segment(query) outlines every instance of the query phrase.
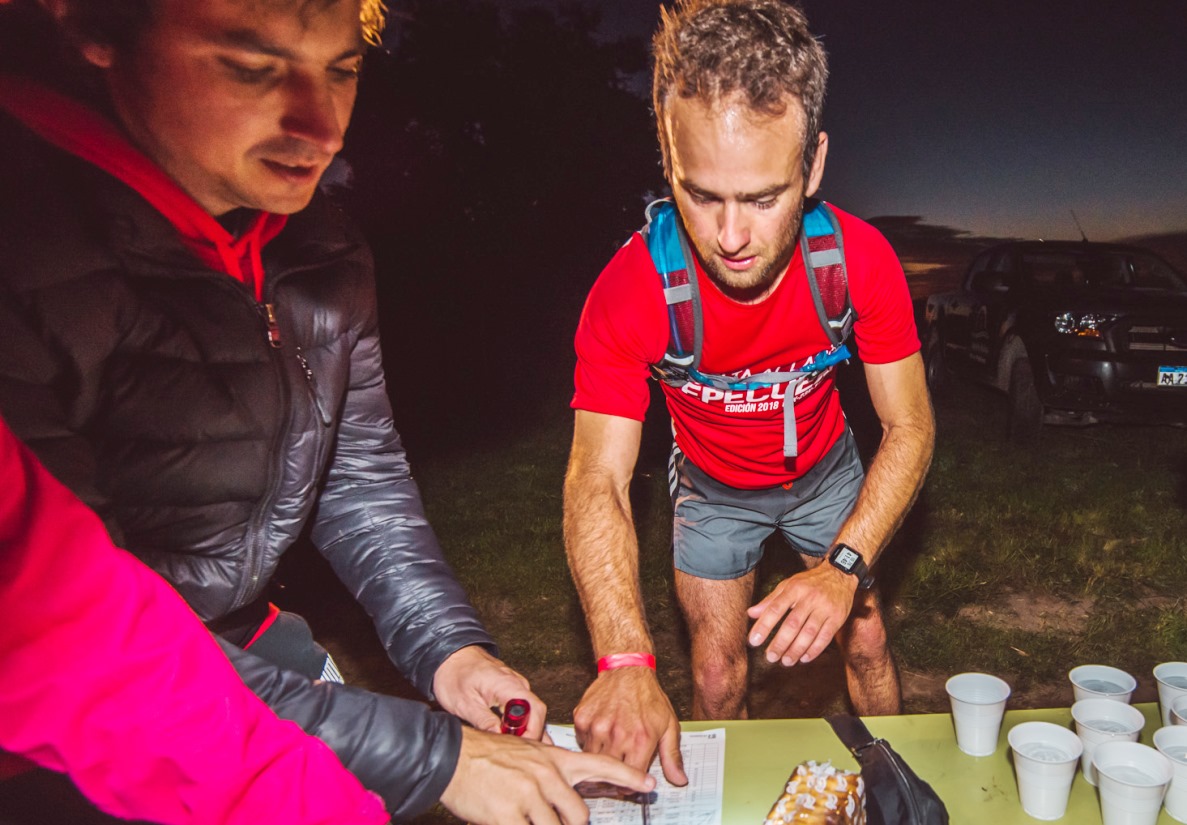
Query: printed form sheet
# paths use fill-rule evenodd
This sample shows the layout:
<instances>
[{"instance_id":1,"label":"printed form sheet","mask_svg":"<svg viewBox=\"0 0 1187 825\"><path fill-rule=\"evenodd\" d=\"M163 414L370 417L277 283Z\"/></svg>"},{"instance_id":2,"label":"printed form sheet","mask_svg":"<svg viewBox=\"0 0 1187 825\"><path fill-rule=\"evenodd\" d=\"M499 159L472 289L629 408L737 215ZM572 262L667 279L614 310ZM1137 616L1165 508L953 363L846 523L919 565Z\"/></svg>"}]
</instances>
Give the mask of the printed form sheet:
<instances>
[{"instance_id":1,"label":"printed form sheet","mask_svg":"<svg viewBox=\"0 0 1187 825\"><path fill-rule=\"evenodd\" d=\"M650 772L658 781L649 810L649 825L721 825L725 745L725 729L714 729L700 732L683 732L681 736L681 750L689 784L684 787L673 786L664 779L658 758L652 764ZM586 800L591 813L590 825L638 825L641 820L640 804L605 798ZM548 732L557 746L579 751L573 727L548 725Z\"/></svg>"}]
</instances>

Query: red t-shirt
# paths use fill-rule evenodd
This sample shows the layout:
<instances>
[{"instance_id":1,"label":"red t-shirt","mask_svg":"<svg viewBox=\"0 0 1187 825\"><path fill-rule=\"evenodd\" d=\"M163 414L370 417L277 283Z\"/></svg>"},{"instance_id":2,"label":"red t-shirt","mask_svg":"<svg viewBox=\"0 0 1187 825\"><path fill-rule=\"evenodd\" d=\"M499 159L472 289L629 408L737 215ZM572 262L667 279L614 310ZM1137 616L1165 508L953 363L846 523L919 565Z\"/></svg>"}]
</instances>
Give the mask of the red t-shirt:
<instances>
[{"instance_id":1,"label":"red t-shirt","mask_svg":"<svg viewBox=\"0 0 1187 825\"><path fill-rule=\"evenodd\" d=\"M783 398L787 385L729 393L691 381L680 389L662 385L672 419L677 445L695 465L719 481L739 489L759 489L790 482L808 472L844 432L845 423L831 368L818 381L804 381L795 399L799 456L783 456ZM668 317L660 282L643 239L637 232L604 269L587 298L575 340L578 359L572 408L642 420L647 410L649 365L661 361L669 341ZM789 271L772 294L758 304L742 305L725 296L697 263L704 327L700 371L744 377L761 371L796 369L830 345L818 319L798 245ZM920 349L904 272L887 240L870 225L833 207L842 227L849 291L857 316L853 338L862 361L878 364L902 360Z\"/></svg>"}]
</instances>

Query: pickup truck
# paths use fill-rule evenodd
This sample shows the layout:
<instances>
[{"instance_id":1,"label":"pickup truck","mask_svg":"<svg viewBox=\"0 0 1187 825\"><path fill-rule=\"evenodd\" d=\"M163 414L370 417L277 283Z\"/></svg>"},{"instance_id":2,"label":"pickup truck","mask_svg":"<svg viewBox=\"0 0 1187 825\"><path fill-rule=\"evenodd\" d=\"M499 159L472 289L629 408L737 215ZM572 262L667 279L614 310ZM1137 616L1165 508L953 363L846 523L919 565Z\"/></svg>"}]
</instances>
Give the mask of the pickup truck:
<instances>
[{"instance_id":1,"label":"pickup truck","mask_svg":"<svg viewBox=\"0 0 1187 825\"><path fill-rule=\"evenodd\" d=\"M921 336L929 386L936 395L953 376L964 376L1002 390L1009 397L1008 434L1014 440L1033 440L1044 423L1089 424L1111 420L1187 424L1187 280L1154 253L1134 246L1080 242L1019 241L997 245L975 256L958 290L927 297Z\"/></svg>"}]
</instances>

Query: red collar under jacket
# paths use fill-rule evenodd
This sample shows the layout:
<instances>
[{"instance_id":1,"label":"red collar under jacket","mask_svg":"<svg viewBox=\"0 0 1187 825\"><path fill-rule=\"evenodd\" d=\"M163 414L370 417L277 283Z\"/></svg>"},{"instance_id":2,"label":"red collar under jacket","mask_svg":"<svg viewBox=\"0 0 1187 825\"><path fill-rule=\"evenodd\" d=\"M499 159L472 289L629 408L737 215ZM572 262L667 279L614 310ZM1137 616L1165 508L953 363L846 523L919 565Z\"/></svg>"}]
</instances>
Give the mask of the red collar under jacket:
<instances>
[{"instance_id":1,"label":"red collar under jacket","mask_svg":"<svg viewBox=\"0 0 1187 825\"><path fill-rule=\"evenodd\" d=\"M252 289L257 301L262 300L264 273L261 256L262 248L281 231L288 216L260 211L238 238L225 228L146 155L139 151L112 122L93 109L48 87L24 78L0 74L0 107L48 142L98 167L131 187L172 223L189 249L207 266L235 278Z\"/></svg>"}]
</instances>

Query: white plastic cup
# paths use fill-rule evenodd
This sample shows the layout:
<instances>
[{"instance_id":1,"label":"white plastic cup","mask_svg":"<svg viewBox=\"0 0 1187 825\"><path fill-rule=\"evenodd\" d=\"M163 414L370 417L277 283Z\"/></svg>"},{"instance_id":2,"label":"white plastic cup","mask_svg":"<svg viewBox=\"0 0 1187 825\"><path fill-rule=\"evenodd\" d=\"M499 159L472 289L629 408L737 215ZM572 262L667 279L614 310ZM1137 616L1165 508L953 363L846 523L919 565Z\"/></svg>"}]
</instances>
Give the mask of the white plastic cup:
<instances>
[{"instance_id":1,"label":"white plastic cup","mask_svg":"<svg viewBox=\"0 0 1187 825\"><path fill-rule=\"evenodd\" d=\"M1136 679L1128 673L1117 668L1103 665L1081 665L1069 671L1068 677L1073 687L1074 702L1092 698L1105 698L1126 703L1130 702L1133 693L1137 685Z\"/></svg>"},{"instance_id":2,"label":"white plastic cup","mask_svg":"<svg viewBox=\"0 0 1187 825\"><path fill-rule=\"evenodd\" d=\"M1187 663L1181 662L1168 662L1160 664L1154 668L1153 673L1158 685L1159 702L1162 716L1162 725L1168 727L1171 723L1171 707L1175 699L1181 696L1187 695Z\"/></svg>"},{"instance_id":3,"label":"white plastic cup","mask_svg":"<svg viewBox=\"0 0 1187 825\"><path fill-rule=\"evenodd\" d=\"M1172 725L1187 725L1187 695L1177 697L1172 701L1171 706L1170 720Z\"/></svg>"},{"instance_id":4,"label":"white plastic cup","mask_svg":"<svg viewBox=\"0 0 1187 825\"><path fill-rule=\"evenodd\" d=\"M1097 779L1092 763L1093 755L1097 746L1107 741L1137 741L1145 723L1145 718L1141 711L1127 704L1109 699L1097 698L1078 701L1072 707L1071 712L1075 725L1076 732L1083 744L1081 767L1085 779L1092 785L1097 785Z\"/></svg>"},{"instance_id":5,"label":"white plastic cup","mask_svg":"<svg viewBox=\"0 0 1187 825\"><path fill-rule=\"evenodd\" d=\"M1069 794L1083 748L1080 738L1067 728L1047 722L1035 721L1021 723L1010 730L1007 737L1012 751L1021 805L1026 814L1039 820L1053 820L1062 818L1066 811Z\"/></svg>"},{"instance_id":6,"label":"white plastic cup","mask_svg":"<svg viewBox=\"0 0 1187 825\"><path fill-rule=\"evenodd\" d=\"M1103 825L1156 825L1166 790L1172 778L1172 766L1170 760L1155 749L1137 742L1112 741L1100 744L1095 750L1093 761L1097 776Z\"/></svg>"},{"instance_id":7,"label":"white plastic cup","mask_svg":"<svg viewBox=\"0 0 1187 825\"><path fill-rule=\"evenodd\" d=\"M1172 779L1165 796L1164 805L1168 814L1178 822L1187 823L1187 726L1176 725L1162 728L1155 732L1153 739L1156 749L1170 760L1172 767Z\"/></svg>"},{"instance_id":8,"label":"white plastic cup","mask_svg":"<svg viewBox=\"0 0 1187 825\"><path fill-rule=\"evenodd\" d=\"M967 754L973 756L988 756L995 752L1006 703L1011 691L1010 686L998 677L981 673L964 673L951 677L946 684L946 690L949 696L958 747Z\"/></svg>"}]
</instances>

